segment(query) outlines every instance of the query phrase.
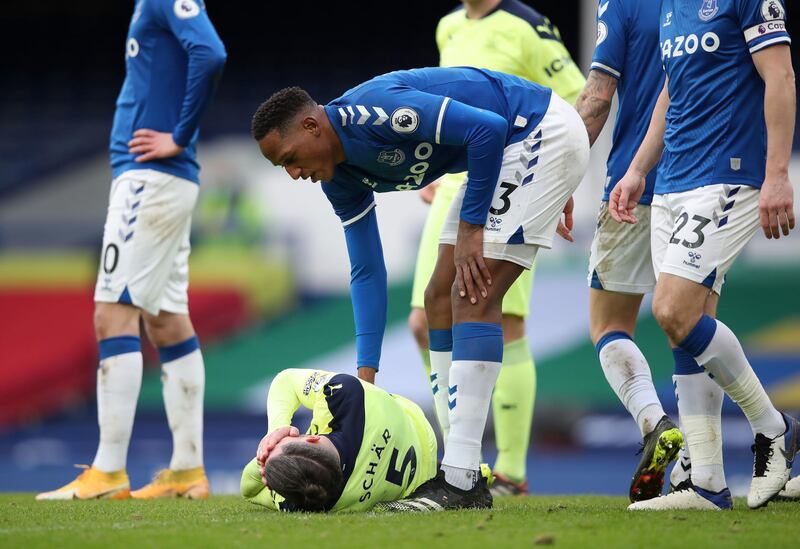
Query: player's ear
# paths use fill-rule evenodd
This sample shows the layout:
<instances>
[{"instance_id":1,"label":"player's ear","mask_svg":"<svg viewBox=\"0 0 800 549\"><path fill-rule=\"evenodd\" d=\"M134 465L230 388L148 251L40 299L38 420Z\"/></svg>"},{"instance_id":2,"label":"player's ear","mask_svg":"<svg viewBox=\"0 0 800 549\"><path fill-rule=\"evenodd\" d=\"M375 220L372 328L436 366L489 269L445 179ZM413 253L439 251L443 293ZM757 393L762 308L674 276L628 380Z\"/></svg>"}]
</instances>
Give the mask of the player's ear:
<instances>
[{"instance_id":1,"label":"player's ear","mask_svg":"<svg viewBox=\"0 0 800 549\"><path fill-rule=\"evenodd\" d=\"M302 122L302 126L304 130L310 133L316 137L320 134L320 129L319 124L317 120L314 116L306 116Z\"/></svg>"},{"instance_id":2,"label":"player's ear","mask_svg":"<svg viewBox=\"0 0 800 549\"><path fill-rule=\"evenodd\" d=\"M310 443L315 443L319 442L320 438L318 435L310 435L306 436L306 441Z\"/></svg>"}]
</instances>

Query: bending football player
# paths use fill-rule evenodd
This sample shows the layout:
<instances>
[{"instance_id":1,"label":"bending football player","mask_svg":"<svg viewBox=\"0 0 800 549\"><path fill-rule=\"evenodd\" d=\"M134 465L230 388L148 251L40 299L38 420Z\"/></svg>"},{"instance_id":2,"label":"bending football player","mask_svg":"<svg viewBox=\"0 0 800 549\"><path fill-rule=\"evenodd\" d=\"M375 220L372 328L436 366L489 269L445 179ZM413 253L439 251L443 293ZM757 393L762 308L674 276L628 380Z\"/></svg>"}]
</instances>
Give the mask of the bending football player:
<instances>
[{"instance_id":1,"label":"bending football player","mask_svg":"<svg viewBox=\"0 0 800 549\"><path fill-rule=\"evenodd\" d=\"M438 258L425 294L431 366L439 374L433 392L448 391L448 431L440 475L420 487L404 504L394 504L396 510L420 511L426 502L433 501L440 508L491 507L491 496L480 474L481 442L493 390L503 359L502 301L506 293L523 271L531 268L539 248L550 248L563 211L566 225L571 225L572 195L583 176L588 159L588 135L580 117L568 103L546 88L517 77L488 70L460 67L399 71L376 77L323 106L298 87L276 92L256 110L251 130L264 156L275 165L282 166L293 179L323 180L322 189L343 225L351 266L351 289L356 328L358 377L372 381L379 366L381 346L386 323L387 284L373 192L420 190L446 173L468 172L467 181L456 195L441 232Z\"/></svg>"}]
</instances>

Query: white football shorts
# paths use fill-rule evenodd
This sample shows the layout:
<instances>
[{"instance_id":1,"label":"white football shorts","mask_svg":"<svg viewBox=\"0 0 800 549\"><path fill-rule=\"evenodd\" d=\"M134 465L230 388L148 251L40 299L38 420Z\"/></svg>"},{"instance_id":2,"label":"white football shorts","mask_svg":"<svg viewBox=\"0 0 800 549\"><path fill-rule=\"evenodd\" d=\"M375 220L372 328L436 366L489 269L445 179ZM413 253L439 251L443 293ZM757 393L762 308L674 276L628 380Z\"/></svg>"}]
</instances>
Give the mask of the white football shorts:
<instances>
[{"instance_id":1,"label":"white football shorts","mask_svg":"<svg viewBox=\"0 0 800 549\"><path fill-rule=\"evenodd\" d=\"M669 273L704 285L719 295L727 272L760 225L758 205L759 201L759 189L745 185L714 184L682 192L654 196L651 208L652 214L651 246L655 273Z\"/></svg>"},{"instance_id":2,"label":"white football shorts","mask_svg":"<svg viewBox=\"0 0 800 549\"><path fill-rule=\"evenodd\" d=\"M484 257L510 261L530 270L539 247L550 248L564 207L581 181L587 166L589 155L588 135L581 118L571 105L553 93L546 113L539 125L522 141L507 146L504 151L502 165L493 200L484 228ZM451 206L440 237L440 243L454 245L457 237L459 221L466 185L461 186Z\"/></svg>"},{"instance_id":3,"label":"white football shorts","mask_svg":"<svg viewBox=\"0 0 800 549\"><path fill-rule=\"evenodd\" d=\"M651 255L651 206L640 204L636 206L634 213L637 218L637 224L618 223L612 218L608 210L608 203L603 201L599 212L596 231L591 246L588 279L589 286L596 289L631 294L645 294L653 291L655 284L655 277Z\"/></svg>"},{"instance_id":4,"label":"white football shorts","mask_svg":"<svg viewBox=\"0 0 800 549\"><path fill-rule=\"evenodd\" d=\"M155 170L129 170L113 180L110 191L108 212L104 229L103 246L94 298L96 302L124 303L133 305L154 315L162 311L188 315L188 260L190 252L190 233L192 212L196 203L199 189L196 183Z\"/></svg>"}]
</instances>

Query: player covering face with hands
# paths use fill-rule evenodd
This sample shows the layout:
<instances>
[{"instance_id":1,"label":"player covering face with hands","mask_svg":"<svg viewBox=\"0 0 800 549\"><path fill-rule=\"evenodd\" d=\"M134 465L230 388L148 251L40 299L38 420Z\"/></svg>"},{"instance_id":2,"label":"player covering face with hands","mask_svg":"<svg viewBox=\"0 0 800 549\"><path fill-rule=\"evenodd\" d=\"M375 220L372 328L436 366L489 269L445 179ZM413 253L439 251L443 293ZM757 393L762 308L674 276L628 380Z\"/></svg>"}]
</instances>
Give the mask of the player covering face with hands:
<instances>
[{"instance_id":1,"label":"player covering face with hands","mask_svg":"<svg viewBox=\"0 0 800 549\"><path fill-rule=\"evenodd\" d=\"M492 392L503 358L502 306L503 296L524 269L530 269L539 247L550 248L562 213L583 175L588 158L588 138L581 119L571 106L548 89L511 75L470 68L431 68L389 73L362 84L322 107L300 88L282 89L262 104L253 117L252 132L264 156L274 164L284 167L291 177L323 181L322 189L343 224L351 266L351 289L355 320L359 376L371 380L378 369L386 316L386 273L375 211L374 192L419 190L446 173L468 172L468 179L453 202L441 234L438 260L425 294L432 369L442 372L433 391L447 392L450 424L441 473L414 493L407 504L394 503L399 511L491 506L491 497L479 473L481 442Z\"/></svg>"},{"instance_id":2,"label":"player covering face with hands","mask_svg":"<svg viewBox=\"0 0 800 549\"><path fill-rule=\"evenodd\" d=\"M241 481L241 493L248 501L274 510L293 511L369 511L377 504L404 498L435 475L437 451L435 436L421 409L410 401L349 375L314 370L290 369L280 373L271 383L267 404L269 432L258 445L256 456L244 469ZM300 405L312 411L312 418L307 433L303 435L290 422Z\"/></svg>"}]
</instances>

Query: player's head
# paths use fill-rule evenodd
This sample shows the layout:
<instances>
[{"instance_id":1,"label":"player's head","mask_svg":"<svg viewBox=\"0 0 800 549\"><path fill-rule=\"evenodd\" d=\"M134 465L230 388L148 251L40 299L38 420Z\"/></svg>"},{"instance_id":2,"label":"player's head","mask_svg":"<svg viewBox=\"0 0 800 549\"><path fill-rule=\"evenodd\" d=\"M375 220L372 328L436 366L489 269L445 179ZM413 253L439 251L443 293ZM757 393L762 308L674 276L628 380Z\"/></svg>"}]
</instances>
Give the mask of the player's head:
<instances>
[{"instance_id":1,"label":"player's head","mask_svg":"<svg viewBox=\"0 0 800 549\"><path fill-rule=\"evenodd\" d=\"M338 452L322 443L319 436L300 436L283 438L271 452L265 463L264 471L267 486L282 496L290 504L301 510L308 511L323 511L340 492L343 479Z\"/></svg>"},{"instance_id":2,"label":"player's head","mask_svg":"<svg viewBox=\"0 0 800 549\"><path fill-rule=\"evenodd\" d=\"M310 179L314 182L331 179L337 163L344 159L339 159L341 146L323 108L316 103L305 90L298 87L289 87L276 92L258 107L252 119L251 132L258 143L263 155L275 165L282 166L293 179Z\"/></svg>"}]
</instances>

